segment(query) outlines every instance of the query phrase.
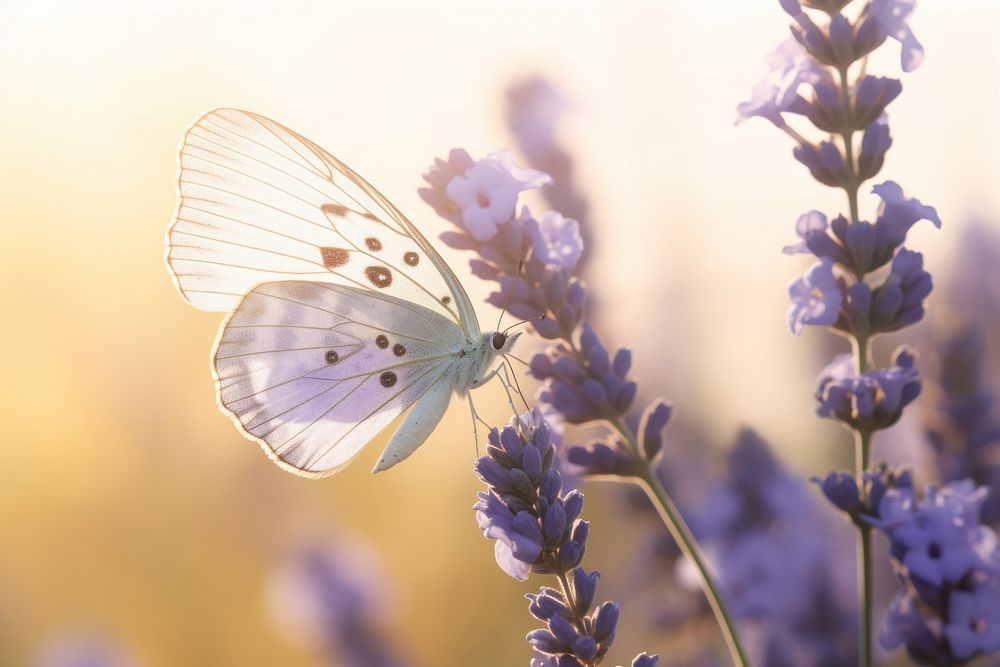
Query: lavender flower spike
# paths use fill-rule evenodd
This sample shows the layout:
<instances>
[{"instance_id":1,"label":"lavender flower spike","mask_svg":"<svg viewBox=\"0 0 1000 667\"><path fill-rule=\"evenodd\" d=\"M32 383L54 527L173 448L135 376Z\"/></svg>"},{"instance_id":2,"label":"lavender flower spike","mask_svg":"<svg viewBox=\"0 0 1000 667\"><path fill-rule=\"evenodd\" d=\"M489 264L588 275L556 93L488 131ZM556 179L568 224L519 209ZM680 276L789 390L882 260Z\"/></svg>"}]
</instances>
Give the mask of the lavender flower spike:
<instances>
[{"instance_id":1,"label":"lavender flower spike","mask_svg":"<svg viewBox=\"0 0 1000 667\"><path fill-rule=\"evenodd\" d=\"M587 571L580 566L586 547L590 524L578 518L583 507L583 495L575 490L563 495L561 475L552 466L554 453L549 430L538 410L512 420L510 426L490 431L488 454L476 461L476 473L489 487L476 504L477 519L486 537L496 540L495 555L500 568L518 580L525 580L529 572L557 575L561 590L544 587L536 594L528 594L529 612L546 626L529 632L526 639L542 657L531 661L536 667L591 667L598 664L614 641L619 614L619 605L607 601L592 610L600 573Z\"/></svg>"}]
</instances>

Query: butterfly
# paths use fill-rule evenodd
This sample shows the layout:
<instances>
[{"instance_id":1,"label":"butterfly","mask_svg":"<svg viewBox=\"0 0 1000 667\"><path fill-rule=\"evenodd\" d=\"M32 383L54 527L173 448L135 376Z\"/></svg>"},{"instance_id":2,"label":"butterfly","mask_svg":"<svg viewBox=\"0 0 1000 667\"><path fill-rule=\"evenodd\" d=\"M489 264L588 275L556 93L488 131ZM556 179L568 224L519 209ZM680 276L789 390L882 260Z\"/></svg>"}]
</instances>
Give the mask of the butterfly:
<instances>
[{"instance_id":1,"label":"butterfly","mask_svg":"<svg viewBox=\"0 0 1000 667\"><path fill-rule=\"evenodd\" d=\"M178 152L178 203L166 236L166 265L181 296L198 309L228 313L213 345L212 364L219 406L245 436L256 441L281 468L309 477L322 477L340 470L387 425L409 409L372 470L383 471L407 458L428 438L445 413L453 394L463 397L495 375L519 334L481 331L473 306L454 272L412 222L361 176L310 140L261 115L234 109L216 109L201 116L186 131Z\"/></svg>"}]
</instances>

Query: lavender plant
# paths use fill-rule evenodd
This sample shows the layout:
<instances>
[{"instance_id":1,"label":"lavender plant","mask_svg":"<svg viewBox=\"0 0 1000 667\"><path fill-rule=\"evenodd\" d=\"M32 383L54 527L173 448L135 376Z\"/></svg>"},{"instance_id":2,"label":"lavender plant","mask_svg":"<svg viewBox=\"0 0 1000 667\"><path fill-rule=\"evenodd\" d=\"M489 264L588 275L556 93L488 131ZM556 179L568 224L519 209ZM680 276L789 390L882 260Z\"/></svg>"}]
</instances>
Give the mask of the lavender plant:
<instances>
[{"instance_id":1,"label":"lavender plant","mask_svg":"<svg viewBox=\"0 0 1000 667\"><path fill-rule=\"evenodd\" d=\"M821 482L825 495L851 518L858 529L861 612L861 665L872 665L872 632L871 531L876 528L888 536L905 591L892 608L883 644L887 649L906 644L911 656L929 664L959 664L981 651L993 650L993 634L1000 632L988 595L992 588L995 541L978 522L984 492L963 483L929 491L917 502L908 476L870 468L872 434L893 425L921 390L915 355L904 347L896 352L890 366L875 369L869 349L874 336L905 328L920 320L933 283L920 254L903 247L910 227L922 219L941 225L935 209L904 195L901 186L889 180L871 189L881 200L874 223L859 219L859 187L879 173L892 141L885 109L903 90L899 80L867 74L867 56L890 38L900 41L902 70L913 71L923 59L923 49L907 25L915 0L780 0L782 8L793 18L792 37L771 56L771 75L755 87L751 100L738 106L738 122L754 116L765 118L790 135L797 144L793 154L820 183L845 191L849 213L830 220L818 210L801 215L795 229L801 240L784 252L812 254L818 261L790 287L789 327L797 335L808 325L825 327L851 339L854 354L837 357L821 374L816 394L818 415L839 421L856 435L856 474L832 473ZM800 115L829 138L813 142L788 124L786 117ZM934 648L927 648L926 629L934 637ZM849 16L842 11L858 8ZM827 20L814 22L823 13Z\"/></svg>"},{"instance_id":2,"label":"lavender plant","mask_svg":"<svg viewBox=\"0 0 1000 667\"><path fill-rule=\"evenodd\" d=\"M544 587L536 594L528 594L529 612L546 626L528 634L527 640L541 657L531 661L534 667L588 667L601 663L614 640L619 614L619 605L607 601L592 609L600 572L588 572L581 566L589 533L589 523L579 518L584 502L583 494L575 490L563 494L561 474L552 467L555 453L548 427L539 411L513 419L508 427L490 430L487 454L476 461L475 470L488 487L475 506L477 519L485 536L495 540L496 561L507 574L523 582L530 573L555 575L560 589ZM633 661L633 667L655 667L656 656L642 654Z\"/></svg>"},{"instance_id":3,"label":"lavender plant","mask_svg":"<svg viewBox=\"0 0 1000 667\"><path fill-rule=\"evenodd\" d=\"M637 418L633 408L638 386L628 375L632 359L630 351L621 347L611 355L585 317L587 289L576 272L583 248L578 222L552 210L536 218L526 205L517 210L517 198L522 191L547 184L551 179L541 172L516 168L509 153L494 153L477 162L464 150L455 149L446 160L438 159L425 177L430 187L419 190L423 199L458 228L441 235L447 245L477 253L470 263L474 275L499 284L487 301L530 322L538 336L554 342L530 360L530 373L543 384L537 397L554 418L570 424L601 423L609 427L607 437L586 447L569 447L568 460L581 468L588 476L635 482L644 488L685 555L694 563L736 664L749 664L734 624L693 537L654 471L663 442L663 433L671 414L670 404L657 398ZM485 476L482 471L500 468L521 480L524 496L510 509L527 524L544 526L545 517L541 507L531 513L528 506L535 497L524 481L532 478L521 465L501 457L478 469L485 480L493 486L506 478ZM509 538L514 559L535 566L539 553ZM580 609L576 633L582 637L588 627ZM498 561L505 569L511 567L507 553L498 549ZM533 547L546 546L532 526ZM574 608L567 588L562 604ZM576 637L566 633L559 647L573 646L564 640ZM600 641L591 636L600 651Z\"/></svg>"}]
</instances>

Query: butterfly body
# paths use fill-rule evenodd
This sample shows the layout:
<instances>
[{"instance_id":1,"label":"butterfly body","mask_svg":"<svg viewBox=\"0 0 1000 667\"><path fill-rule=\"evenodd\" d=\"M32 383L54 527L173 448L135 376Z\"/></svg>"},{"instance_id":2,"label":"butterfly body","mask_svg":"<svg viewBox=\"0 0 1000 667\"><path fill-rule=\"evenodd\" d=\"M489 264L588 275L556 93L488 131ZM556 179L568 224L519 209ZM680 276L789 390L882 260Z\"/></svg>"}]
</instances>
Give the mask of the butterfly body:
<instances>
[{"instance_id":1,"label":"butterfly body","mask_svg":"<svg viewBox=\"0 0 1000 667\"><path fill-rule=\"evenodd\" d=\"M324 476L343 468L376 434L409 409L374 468L381 471L408 457L430 435L446 410L453 394L463 397L490 376L498 357L508 352L517 337L494 332L481 333L471 301L451 269L418 230L370 184L316 144L269 119L249 112L221 108L203 115L187 130L179 154L178 206L167 236L167 265L183 298L201 309L227 312L212 355L219 404L246 437L256 440L281 467L305 476Z\"/></svg>"}]
</instances>

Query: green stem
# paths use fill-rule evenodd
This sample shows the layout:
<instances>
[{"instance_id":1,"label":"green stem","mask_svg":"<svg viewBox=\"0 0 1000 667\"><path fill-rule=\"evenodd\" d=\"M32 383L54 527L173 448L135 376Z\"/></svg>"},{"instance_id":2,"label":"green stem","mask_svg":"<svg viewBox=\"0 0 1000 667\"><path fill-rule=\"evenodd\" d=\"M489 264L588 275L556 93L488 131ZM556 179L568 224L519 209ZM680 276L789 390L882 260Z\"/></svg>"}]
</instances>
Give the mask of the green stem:
<instances>
[{"instance_id":1,"label":"green stem","mask_svg":"<svg viewBox=\"0 0 1000 667\"><path fill-rule=\"evenodd\" d=\"M741 642L735 622L728 611L723 598L708 567L705 559L695 539L647 459L641 455L633 433L616 417L610 424L620 433L629 445L640 469L636 480L659 513L666 527L683 554L697 568L703 590L726 642L733 664L739 667L750 667L750 663L745 649Z\"/></svg>"},{"instance_id":2,"label":"green stem","mask_svg":"<svg viewBox=\"0 0 1000 667\"><path fill-rule=\"evenodd\" d=\"M873 663L873 611L874 603L872 573L871 542L871 527L860 521L856 523L859 532L858 539L858 568L859 582L858 586L861 609L859 620L860 637L859 654L861 667L871 667ZM871 449L871 432L857 430L855 434L855 465L856 477L862 496L862 502L867 501L864 482L864 473L870 467ZM859 376L868 369L868 338L858 337L852 340L856 371Z\"/></svg>"},{"instance_id":3,"label":"green stem","mask_svg":"<svg viewBox=\"0 0 1000 667\"><path fill-rule=\"evenodd\" d=\"M858 202L858 190L860 185L855 164L853 145L853 130L849 129L841 134L845 149L845 160L849 174L848 182L844 189L848 198L852 223L859 221ZM848 70L846 66L839 69L840 79L840 89L841 101L845 119L850 119L851 115L850 92L850 87L848 79Z\"/></svg>"},{"instance_id":4,"label":"green stem","mask_svg":"<svg viewBox=\"0 0 1000 667\"><path fill-rule=\"evenodd\" d=\"M859 539L858 543L859 595L861 601L860 628L860 666L871 667L873 663L873 615L874 601L872 576L871 527L858 521ZM869 466L871 433L858 431L856 435L856 472L858 481L864 495L863 475Z\"/></svg>"}]
</instances>

